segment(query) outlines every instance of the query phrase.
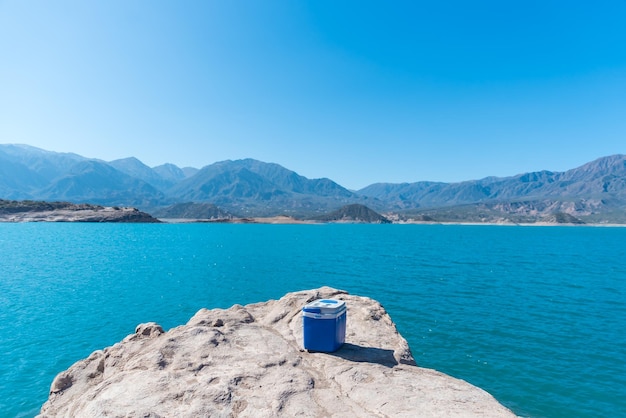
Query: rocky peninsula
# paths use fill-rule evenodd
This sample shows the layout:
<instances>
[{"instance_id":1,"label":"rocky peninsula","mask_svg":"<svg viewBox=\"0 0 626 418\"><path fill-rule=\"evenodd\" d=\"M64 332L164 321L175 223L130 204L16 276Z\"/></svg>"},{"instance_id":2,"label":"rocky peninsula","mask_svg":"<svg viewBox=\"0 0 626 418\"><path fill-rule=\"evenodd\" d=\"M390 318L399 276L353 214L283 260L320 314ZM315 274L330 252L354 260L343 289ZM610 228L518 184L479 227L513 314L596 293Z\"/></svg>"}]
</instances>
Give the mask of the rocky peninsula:
<instances>
[{"instance_id":1,"label":"rocky peninsula","mask_svg":"<svg viewBox=\"0 0 626 418\"><path fill-rule=\"evenodd\" d=\"M66 202L22 201L4 200L0 199L0 222L106 222L129 223L157 223L161 221L148 214L131 207L108 207L90 204L77 204Z\"/></svg>"},{"instance_id":2,"label":"rocky peninsula","mask_svg":"<svg viewBox=\"0 0 626 418\"><path fill-rule=\"evenodd\" d=\"M416 365L407 342L399 333L385 309L374 299L347 294L343 291L324 287L319 289L290 293L277 300L224 309L200 310L185 324L165 332L157 323L140 324L134 333L112 346L95 352L59 374L52 383L48 400L41 408L40 417L72 416L185 417L232 416L377 417L514 417L513 413L496 401L490 394L464 381ZM346 343L335 353L316 353L303 350L301 307L318 298L344 299L348 307Z\"/></svg>"}]
</instances>

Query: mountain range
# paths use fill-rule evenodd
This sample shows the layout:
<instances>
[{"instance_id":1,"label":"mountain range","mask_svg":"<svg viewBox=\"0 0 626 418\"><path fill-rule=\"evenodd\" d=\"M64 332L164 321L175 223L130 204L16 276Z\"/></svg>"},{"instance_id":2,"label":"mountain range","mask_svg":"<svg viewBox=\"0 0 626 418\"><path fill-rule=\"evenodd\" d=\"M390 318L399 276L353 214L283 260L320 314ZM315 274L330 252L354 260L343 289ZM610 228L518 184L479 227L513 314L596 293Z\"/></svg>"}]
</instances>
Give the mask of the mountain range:
<instances>
[{"instance_id":1,"label":"mountain range","mask_svg":"<svg viewBox=\"0 0 626 418\"><path fill-rule=\"evenodd\" d=\"M614 155L601 158L564 172L541 171L525 173L509 177L492 177L455 183L430 182L398 183L376 183L356 191L349 190L329 179L309 179L279 165L251 159L221 161L198 169L167 164L150 167L133 157L111 161L87 158L73 153L59 153L19 144L0 144L0 198L16 200L40 200L136 207L148 212L162 212L172 205L191 202L215 205L215 209L237 216L262 216L285 215L303 218L317 218L347 205L360 204L384 214L388 219L397 220L496 222L532 222L564 219L572 222L626 223L626 155Z\"/></svg>"}]
</instances>

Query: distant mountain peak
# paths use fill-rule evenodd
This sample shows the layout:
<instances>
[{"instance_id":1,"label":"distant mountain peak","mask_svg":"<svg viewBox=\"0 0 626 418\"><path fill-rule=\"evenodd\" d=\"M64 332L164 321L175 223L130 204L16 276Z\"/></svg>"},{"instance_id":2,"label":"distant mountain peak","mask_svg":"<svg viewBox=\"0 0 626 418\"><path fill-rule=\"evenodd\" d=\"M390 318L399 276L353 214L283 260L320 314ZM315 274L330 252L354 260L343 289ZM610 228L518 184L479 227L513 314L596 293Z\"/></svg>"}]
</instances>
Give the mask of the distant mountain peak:
<instances>
[{"instance_id":1,"label":"distant mountain peak","mask_svg":"<svg viewBox=\"0 0 626 418\"><path fill-rule=\"evenodd\" d=\"M110 161L108 162L111 163L131 163L144 166L146 165L137 158L133 156L130 157L127 157Z\"/></svg>"},{"instance_id":2,"label":"distant mountain peak","mask_svg":"<svg viewBox=\"0 0 626 418\"><path fill-rule=\"evenodd\" d=\"M84 160L89 159L74 153L68 152L62 152L50 151L46 150L33 146L25 144L17 143L11 143L7 144L0 144L0 151L11 153L15 155L25 155L52 156L57 156L68 157L74 159Z\"/></svg>"}]
</instances>

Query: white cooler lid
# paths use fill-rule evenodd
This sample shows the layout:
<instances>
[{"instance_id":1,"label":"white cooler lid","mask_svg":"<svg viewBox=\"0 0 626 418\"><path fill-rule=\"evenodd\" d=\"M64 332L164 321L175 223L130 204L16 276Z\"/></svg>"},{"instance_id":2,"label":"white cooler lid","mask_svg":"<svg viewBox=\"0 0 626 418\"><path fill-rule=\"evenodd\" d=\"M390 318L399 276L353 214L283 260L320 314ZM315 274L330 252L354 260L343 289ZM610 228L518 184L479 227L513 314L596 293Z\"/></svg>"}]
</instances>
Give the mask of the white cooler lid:
<instances>
[{"instance_id":1,"label":"white cooler lid","mask_svg":"<svg viewBox=\"0 0 626 418\"><path fill-rule=\"evenodd\" d=\"M340 312L346 308L345 301L332 299L319 299L309 303L302 308L303 312L313 313L328 314L334 314Z\"/></svg>"}]
</instances>

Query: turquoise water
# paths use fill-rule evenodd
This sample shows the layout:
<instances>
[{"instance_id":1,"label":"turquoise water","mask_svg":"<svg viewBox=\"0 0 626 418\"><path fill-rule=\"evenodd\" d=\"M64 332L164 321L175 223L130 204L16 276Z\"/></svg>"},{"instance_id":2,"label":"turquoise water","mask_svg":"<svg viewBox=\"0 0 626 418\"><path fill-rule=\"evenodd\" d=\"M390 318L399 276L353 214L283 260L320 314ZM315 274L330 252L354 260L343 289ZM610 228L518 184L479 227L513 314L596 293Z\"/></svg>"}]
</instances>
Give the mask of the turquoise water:
<instances>
[{"instance_id":1,"label":"turquoise water","mask_svg":"<svg viewBox=\"0 0 626 418\"><path fill-rule=\"evenodd\" d=\"M201 307L225 307L278 298L287 292L327 285L375 298L384 305L409 343L419 365L439 370L482 387L519 415L535 417L575 417L626 416L626 228L427 225L261 225L175 224L0 224L0 416L34 416L46 398L53 376L93 351L113 344L134 331L136 324L155 320L167 329L186 322Z\"/></svg>"}]
</instances>

